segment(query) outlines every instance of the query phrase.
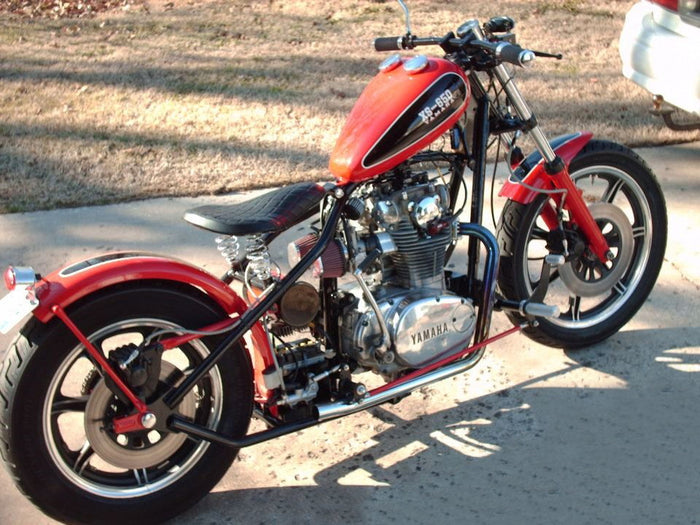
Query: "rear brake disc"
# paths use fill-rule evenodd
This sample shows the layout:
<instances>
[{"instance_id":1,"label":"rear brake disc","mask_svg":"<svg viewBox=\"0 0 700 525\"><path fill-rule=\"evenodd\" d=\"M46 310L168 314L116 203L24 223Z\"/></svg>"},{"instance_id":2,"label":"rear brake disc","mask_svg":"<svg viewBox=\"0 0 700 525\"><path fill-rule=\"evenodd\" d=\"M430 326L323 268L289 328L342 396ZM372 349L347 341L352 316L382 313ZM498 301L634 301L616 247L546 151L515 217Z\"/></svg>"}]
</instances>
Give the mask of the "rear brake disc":
<instances>
[{"instance_id":1,"label":"rear brake disc","mask_svg":"<svg viewBox=\"0 0 700 525\"><path fill-rule=\"evenodd\" d=\"M115 409L119 401L106 385L104 380L100 380L92 390L86 407L84 420L86 436L95 453L102 459L113 466L126 469L141 469L156 465L168 459L177 451L187 438L187 434L163 432L153 429L117 435L110 427L109 423L117 414ZM165 361L161 362L160 380L172 387L184 378L181 372L171 363ZM196 408L195 392L190 391L176 409L179 414L190 419L194 419Z\"/></svg>"}]
</instances>

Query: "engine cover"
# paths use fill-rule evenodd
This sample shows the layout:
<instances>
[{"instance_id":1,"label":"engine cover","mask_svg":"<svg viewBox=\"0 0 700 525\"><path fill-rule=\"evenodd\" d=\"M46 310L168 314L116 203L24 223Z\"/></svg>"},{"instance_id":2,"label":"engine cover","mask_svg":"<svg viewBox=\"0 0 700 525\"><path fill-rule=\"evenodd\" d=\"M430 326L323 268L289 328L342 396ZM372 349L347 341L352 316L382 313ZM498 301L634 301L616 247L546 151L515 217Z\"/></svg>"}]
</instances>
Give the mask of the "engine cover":
<instances>
[{"instance_id":1,"label":"engine cover","mask_svg":"<svg viewBox=\"0 0 700 525\"><path fill-rule=\"evenodd\" d=\"M424 290L399 294L378 301L378 306L385 319L395 351L394 360L402 367L417 368L446 354L461 349L468 343L475 328L476 314L471 301L454 295L437 295ZM369 308L359 318L355 324L352 345L360 355L360 361L366 364L368 360L374 358L372 350L382 332L373 310Z\"/></svg>"}]
</instances>

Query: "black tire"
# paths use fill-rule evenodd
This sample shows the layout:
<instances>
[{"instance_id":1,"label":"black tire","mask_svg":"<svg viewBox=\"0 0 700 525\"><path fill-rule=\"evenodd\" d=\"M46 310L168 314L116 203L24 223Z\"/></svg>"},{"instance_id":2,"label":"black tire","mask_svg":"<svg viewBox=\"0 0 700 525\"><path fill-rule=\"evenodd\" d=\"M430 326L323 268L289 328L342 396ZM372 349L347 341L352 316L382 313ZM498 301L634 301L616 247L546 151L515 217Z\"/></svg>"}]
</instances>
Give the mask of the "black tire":
<instances>
[{"instance_id":1,"label":"black tire","mask_svg":"<svg viewBox=\"0 0 700 525\"><path fill-rule=\"evenodd\" d=\"M559 306L562 314L556 319L539 319L538 326L525 328L525 333L534 340L548 346L575 348L594 344L612 335L628 322L641 306L653 288L663 262L667 233L667 216L664 198L656 178L643 160L628 148L610 142L594 140L588 143L572 161L569 170L594 214L617 258L609 269L597 267L586 253L574 258L552 276L545 302ZM539 281L547 229L538 217L549 197L540 194L532 203L525 205L510 200L506 203L499 222L497 234L501 255L498 284L500 291L506 298L519 301L528 298ZM520 324L525 320L520 314L510 312L508 316L514 324Z\"/></svg>"},{"instance_id":2,"label":"black tire","mask_svg":"<svg viewBox=\"0 0 700 525\"><path fill-rule=\"evenodd\" d=\"M55 319L45 325L32 318L9 348L0 371L0 449L7 468L21 491L46 514L67 523L117 523L160 522L175 516L205 496L228 470L238 450L187 438L183 434L162 432L117 437L100 425L96 438L86 438L96 409L101 421L113 416L120 406L86 357L84 349L59 320ZM217 305L197 292L175 286L150 283L137 288L114 289L91 298L69 312L71 318L96 346L102 350L176 326L199 328L221 319L225 315ZM180 405L194 420L231 436L242 437L247 431L252 408L252 382L248 358L240 346L230 350ZM201 361L216 344L214 338L205 338L163 353L163 362L172 377L183 377L175 369L186 370ZM113 449L125 464L116 465L104 459L100 451ZM108 401L96 402L97 392Z\"/></svg>"}]
</instances>

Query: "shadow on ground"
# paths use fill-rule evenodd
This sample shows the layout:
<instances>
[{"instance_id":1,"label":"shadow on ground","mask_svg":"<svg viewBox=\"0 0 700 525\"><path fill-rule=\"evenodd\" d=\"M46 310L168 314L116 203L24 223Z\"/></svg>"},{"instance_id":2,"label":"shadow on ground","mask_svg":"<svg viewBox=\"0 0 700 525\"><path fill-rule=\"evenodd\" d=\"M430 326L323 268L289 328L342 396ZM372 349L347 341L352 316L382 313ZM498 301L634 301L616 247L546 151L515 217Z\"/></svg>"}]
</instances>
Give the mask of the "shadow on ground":
<instances>
[{"instance_id":1,"label":"shadow on ground","mask_svg":"<svg viewBox=\"0 0 700 525\"><path fill-rule=\"evenodd\" d=\"M329 463L309 477L309 463L334 455L323 447L340 449L349 435L335 434L336 422L311 431L285 438L284 448L263 444L244 452L245 460L236 462L224 481L222 491L213 493L180 519L192 523L228 522L233 523L425 523L428 517L447 524L474 520L480 523L691 523L687 519L700 514L694 480L700 454L695 444L700 425L695 415L679 408L678 399L696 393L700 358L697 352L685 353L683 343L666 344L678 330L628 330L591 349L565 354L569 361L560 369L436 412L405 419L400 405L378 408L347 422L355 436L369 441L362 451ZM614 376L622 380L620 388L570 387L556 386L579 375L584 369L596 376ZM233 489L239 474L243 480L255 470L262 486ZM700 326L683 329L691 343L700 340ZM319 452L305 441L324 442ZM375 433L365 430L379 424L383 430ZM431 395L430 390L416 393L411 397Z\"/></svg>"}]
</instances>

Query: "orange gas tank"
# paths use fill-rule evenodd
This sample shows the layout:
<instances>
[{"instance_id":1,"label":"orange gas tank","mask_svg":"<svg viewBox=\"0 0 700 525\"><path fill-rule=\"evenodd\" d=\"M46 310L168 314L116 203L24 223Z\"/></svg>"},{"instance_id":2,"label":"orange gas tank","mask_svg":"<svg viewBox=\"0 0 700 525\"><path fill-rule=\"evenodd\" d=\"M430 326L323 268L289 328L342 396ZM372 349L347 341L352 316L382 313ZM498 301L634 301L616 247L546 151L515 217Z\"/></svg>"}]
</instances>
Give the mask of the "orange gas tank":
<instances>
[{"instance_id":1,"label":"orange gas tank","mask_svg":"<svg viewBox=\"0 0 700 525\"><path fill-rule=\"evenodd\" d=\"M343 128L330 158L330 172L342 183L364 181L395 167L426 147L453 126L467 106L470 96L469 84L462 70L450 61L421 55L409 59L395 55L386 59L380 67L380 71L367 86L356 103Z\"/></svg>"}]
</instances>

